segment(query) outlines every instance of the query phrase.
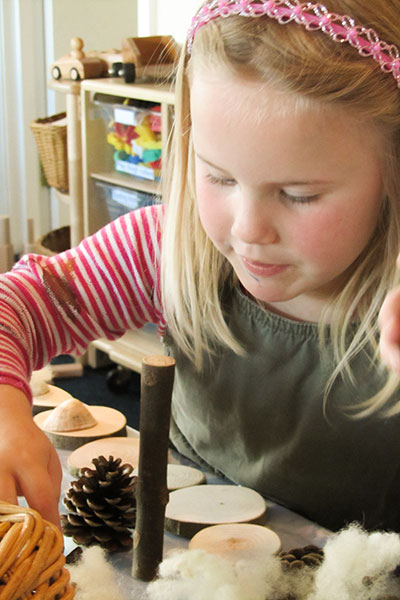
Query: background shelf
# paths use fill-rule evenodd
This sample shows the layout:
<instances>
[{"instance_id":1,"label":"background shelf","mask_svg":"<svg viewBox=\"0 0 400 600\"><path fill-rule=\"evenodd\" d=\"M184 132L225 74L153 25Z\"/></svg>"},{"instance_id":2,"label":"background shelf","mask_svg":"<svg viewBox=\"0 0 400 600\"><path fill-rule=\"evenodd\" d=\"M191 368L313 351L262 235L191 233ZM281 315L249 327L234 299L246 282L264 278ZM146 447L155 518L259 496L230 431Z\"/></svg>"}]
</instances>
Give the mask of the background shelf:
<instances>
[{"instance_id":1,"label":"background shelf","mask_svg":"<svg viewBox=\"0 0 400 600\"><path fill-rule=\"evenodd\" d=\"M99 199L97 187L99 182L147 193L162 198L162 182L136 178L130 175L118 172L114 169L113 158L113 148L106 142L113 113L111 108L116 102L121 104L127 99L144 101L161 104L161 126L162 156L165 161L167 149L167 141L172 128L174 107L174 94L171 84L126 84L120 79L104 78L102 79L88 79L81 82L82 123L82 164L83 186L83 223L85 236L90 235L109 222L109 214L104 200ZM131 369L140 372L143 356L164 353L163 346L153 324L136 331L130 331L118 340L112 341L103 338L92 342L92 347L106 353L112 361ZM110 107L108 119L106 113L99 109L98 99L101 95L101 105ZM95 356L95 352L89 352L89 356Z\"/></svg>"}]
</instances>

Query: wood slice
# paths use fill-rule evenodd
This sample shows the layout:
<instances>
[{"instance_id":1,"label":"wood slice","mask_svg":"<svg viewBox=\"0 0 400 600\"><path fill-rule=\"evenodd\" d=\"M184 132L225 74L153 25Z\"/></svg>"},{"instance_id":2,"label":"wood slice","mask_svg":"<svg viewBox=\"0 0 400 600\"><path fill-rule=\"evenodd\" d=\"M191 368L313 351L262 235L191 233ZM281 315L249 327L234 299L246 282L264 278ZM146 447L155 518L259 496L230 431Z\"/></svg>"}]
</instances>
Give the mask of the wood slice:
<instances>
[{"instance_id":1,"label":"wood slice","mask_svg":"<svg viewBox=\"0 0 400 600\"><path fill-rule=\"evenodd\" d=\"M205 483L205 475L198 469L188 466L176 464L167 464L167 486L170 491L172 491L180 489L199 485Z\"/></svg>"},{"instance_id":2,"label":"wood slice","mask_svg":"<svg viewBox=\"0 0 400 600\"><path fill-rule=\"evenodd\" d=\"M243 559L253 560L258 556L265 556L275 554L281 549L281 541L278 535L270 529L261 525L242 523L238 524L224 524L207 527L198 532L189 542L189 549L201 549L213 554L219 555L230 560L237 561Z\"/></svg>"},{"instance_id":3,"label":"wood slice","mask_svg":"<svg viewBox=\"0 0 400 600\"><path fill-rule=\"evenodd\" d=\"M74 450L80 446L94 440L114 436L126 436L126 418L119 410L104 406L92 406L86 405L98 423L94 426L86 429L82 429L74 431L58 432L45 431L42 425L51 411L44 411L39 413L34 417L34 421L45 433L55 447L61 449Z\"/></svg>"},{"instance_id":4,"label":"wood slice","mask_svg":"<svg viewBox=\"0 0 400 600\"><path fill-rule=\"evenodd\" d=\"M96 440L83 445L72 452L67 459L67 465L70 472L73 476L78 476L80 469L86 467L93 468L92 459L102 455L106 457L112 456L115 458L121 458L123 464L128 463L134 467L138 465L139 461L139 437L109 437Z\"/></svg>"},{"instance_id":5,"label":"wood slice","mask_svg":"<svg viewBox=\"0 0 400 600\"><path fill-rule=\"evenodd\" d=\"M70 393L60 388L50 384L47 385L49 389L47 393L36 396L33 397L33 403L32 408L33 416L43 411L47 411L56 407L63 402L68 399L72 397Z\"/></svg>"},{"instance_id":6,"label":"wood slice","mask_svg":"<svg viewBox=\"0 0 400 600\"><path fill-rule=\"evenodd\" d=\"M169 491L172 491L205 483L206 479L204 474L198 469L184 465L176 464L167 464L167 486ZM138 475L138 469L134 469L133 475Z\"/></svg>"},{"instance_id":7,"label":"wood slice","mask_svg":"<svg viewBox=\"0 0 400 600\"><path fill-rule=\"evenodd\" d=\"M231 485L199 485L174 491L170 495L169 503L166 508L165 529L171 532L184 537L191 537L203 528L211 525L231 523L262 523L266 510L266 503L260 494L248 488Z\"/></svg>"},{"instance_id":8,"label":"wood slice","mask_svg":"<svg viewBox=\"0 0 400 600\"><path fill-rule=\"evenodd\" d=\"M122 463L127 463L135 467L133 474L138 476L139 452L139 437L109 437L90 442L79 447L70 454L67 460L67 465L70 472L73 476L78 476L80 469L86 467L93 468L92 459L102 455L107 458L111 455L115 458L121 458ZM205 482L205 475L199 470L188 466L176 464L167 464L167 486L170 491L182 488L201 484Z\"/></svg>"}]
</instances>

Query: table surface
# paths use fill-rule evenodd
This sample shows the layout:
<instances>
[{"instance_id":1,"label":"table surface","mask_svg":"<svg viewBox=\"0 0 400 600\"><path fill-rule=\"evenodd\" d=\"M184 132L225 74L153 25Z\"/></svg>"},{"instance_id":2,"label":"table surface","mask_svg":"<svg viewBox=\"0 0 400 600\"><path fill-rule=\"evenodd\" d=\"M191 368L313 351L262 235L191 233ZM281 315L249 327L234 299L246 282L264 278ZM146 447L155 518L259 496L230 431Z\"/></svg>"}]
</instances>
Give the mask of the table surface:
<instances>
[{"instance_id":1,"label":"table surface","mask_svg":"<svg viewBox=\"0 0 400 600\"><path fill-rule=\"evenodd\" d=\"M282 549L288 549L309 544L315 544L322 547L329 535L329 531L293 512L267 499L267 508L265 525L277 533L281 540ZM118 582L123 590L127 600L141 600L146 598L146 583L134 579L131 574L132 564L132 551L108 555L110 562L118 574ZM165 531L164 542L164 557L174 550L183 549L188 547L189 540L169 533ZM63 471L62 498L70 486L71 481L76 478L70 474L67 465L67 461L70 451L58 449ZM174 452L170 452L169 462L199 467ZM206 482L212 484L230 483L227 481L223 481L213 473L205 472ZM71 538L65 537L65 555L76 547ZM128 437L137 437L138 432L128 427ZM66 510L61 501L60 506L60 511L65 514Z\"/></svg>"}]
</instances>

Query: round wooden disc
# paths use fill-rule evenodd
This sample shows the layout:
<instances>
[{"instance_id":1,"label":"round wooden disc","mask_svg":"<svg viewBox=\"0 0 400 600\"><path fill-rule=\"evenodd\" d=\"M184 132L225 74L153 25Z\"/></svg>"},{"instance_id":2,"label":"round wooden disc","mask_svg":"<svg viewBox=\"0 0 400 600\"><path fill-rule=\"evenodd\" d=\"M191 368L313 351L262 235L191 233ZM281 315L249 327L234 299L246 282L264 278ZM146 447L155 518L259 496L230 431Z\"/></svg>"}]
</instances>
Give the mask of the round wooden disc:
<instances>
[{"instance_id":1,"label":"round wooden disc","mask_svg":"<svg viewBox=\"0 0 400 600\"><path fill-rule=\"evenodd\" d=\"M66 400L72 397L70 393L56 386L48 384L49 389L47 393L37 396L33 396L33 403L32 408L34 416L40 412L48 410L57 407L61 403Z\"/></svg>"},{"instance_id":2,"label":"round wooden disc","mask_svg":"<svg viewBox=\"0 0 400 600\"><path fill-rule=\"evenodd\" d=\"M176 464L168 464L167 469L167 488L171 491L198 485L205 483L205 475L198 469L189 466Z\"/></svg>"},{"instance_id":3,"label":"round wooden disc","mask_svg":"<svg viewBox=\"0 0 400 600\"><path fill-rule=\"evenodd\" d=\"M206 479L204 474L198 469L189 466L177 464L167 464L167 486L169 491L173 491L179 489L199 485L205 483ZM138 475L138 469L134 469L133 475Z\"/></svg>"},{"instance_id":4,"label":"round wooden disc","mask_svg":"<svg viewBox=\"0 0 400 600\"><path fill-rule=\"evenodd\" d=\"M165 528L171 532L184 537L191 537L206 526L229 523L238 523L261 522L266 512L266 503L262 496L249 488L231 485L198 485L171 492L165 515Z\"/></svg>"},{"instance_id":5,"label":"round wooden disc","mask_svg":"<svg viewBox=\"0 0 400 600\"><path fill-rule=\"evenodd\" d=\"M90 428L72 431L58 432L45 431L42 426L51 411L43 411L34 416L34 420L39 427L44 431L56 448L73 450L86 443L101 438L113 436L126 436L126 417L118 410L105 406L92 406L86 405L97 421L96 425Z\"/></svg>"},{"instance_id":6,"label":"round wooden disc","mask_svg":"<svg viewBox=\"0 0 400 600\"><path fill-rule=\"evenodd\" d=\"M67 465L70 472L73 476L78 476L80 470L84 467L93 468L92 459L101 455L107 457L121 458L122 463L128 463L135 467L133 474L138 476L138 470L136 466L139 464L139 437L110 437L100 439L84 444L72 452L67 459ZM199 470L188 466L176 464L167 464L167 486L170 491L181 488L200 484L205 482L205 475Z\"/></svg>"},{"instance_id":7,"label":"round wooden disc","mask_svg":"<svg viewBox=\"0 0 400 600\"><path fill-rule=\"evenodd\" d=\"M68 468L72 475L78 476L80 469L86 467L93 468L92 459L102 455L106 457L112 456L115 458L121 458L123 464L127 463L135 467L139 462L139 437L110 437L100 439L84 444L72 452L67 459Z\"/></svg>"},{"instance_id":8,"label":"round wooden disc","mask_svg":"<svg viewBox=\"0 0 400 600\"><path fill-rule=\"evenodd\" d=\"M201 549L213 554L216 554L232 560L251 559L258 555L266 556L270 554L276 554L281 549L281 542L279 536L269 528L260 525L244 523L237 524L224 524L207 527L198 532L189 543L189 549Z\"/></svg>"}]
</instances>

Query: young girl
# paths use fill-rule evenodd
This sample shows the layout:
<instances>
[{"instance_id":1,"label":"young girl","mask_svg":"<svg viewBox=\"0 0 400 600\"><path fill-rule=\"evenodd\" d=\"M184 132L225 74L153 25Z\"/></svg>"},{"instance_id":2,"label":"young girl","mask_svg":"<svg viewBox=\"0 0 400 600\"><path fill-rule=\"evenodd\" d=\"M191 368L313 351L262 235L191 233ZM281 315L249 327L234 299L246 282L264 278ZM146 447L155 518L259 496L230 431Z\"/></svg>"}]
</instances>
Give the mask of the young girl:
<instances>
[{"instance_id":1,"label":"young girl","mask_svg":"<svg viewBox=\"0 0 400 600\"><path fill-rule=\"evenodd\" d=\"M47 517L56 521L60 474L54 450L32 422L28 403L30 370L47 363L54 354L84 351L90 340L106 335L112 339L151 320L158 324L168 352L177 358L170 438L181 453L335 530L350 521L359 521L366 527L400 529L400 425L397 378L384 372L379 363L377 320L385 295L399 281L394 260L400 248L400 13L398 0L327 0L326 6L293 0L216 0L205 3L195 17L178 68L175 130L164 206L149 207L122 217L73 249L53 258L28 255L1 282L1 310L0 497L15 502L18 490Z\"/></svg>"}]
</instances>

